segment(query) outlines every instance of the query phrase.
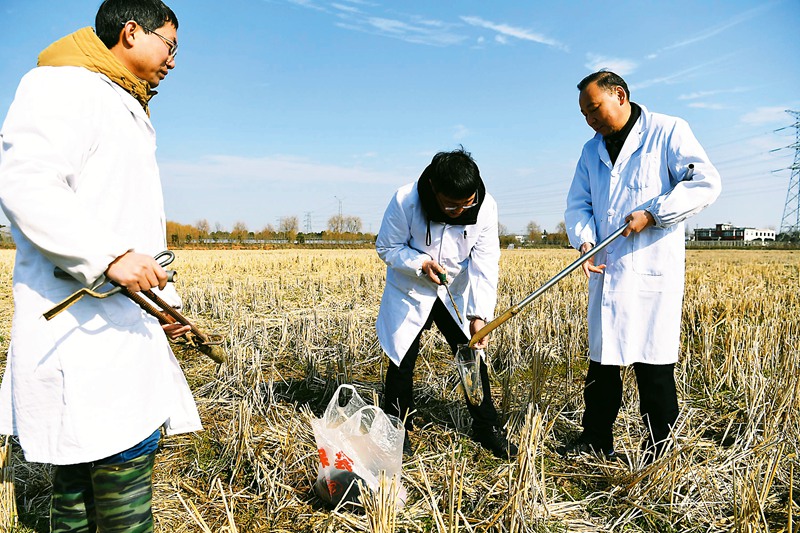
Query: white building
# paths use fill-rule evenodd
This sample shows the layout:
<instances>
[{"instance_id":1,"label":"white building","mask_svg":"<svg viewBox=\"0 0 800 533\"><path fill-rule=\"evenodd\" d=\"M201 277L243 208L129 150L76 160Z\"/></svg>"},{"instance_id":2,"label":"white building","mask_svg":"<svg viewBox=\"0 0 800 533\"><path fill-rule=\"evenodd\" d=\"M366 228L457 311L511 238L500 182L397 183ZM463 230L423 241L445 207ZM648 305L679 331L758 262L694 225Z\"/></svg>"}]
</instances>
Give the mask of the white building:
<instances>
[{"instance_id":1,"label":"white building","mask_svg":"<svg viewBox=\"0 0 800 533\"><path fill-rule=\"evenodd\" d=\"M694 237L696 241L742 241L746 242L759 241L763 242L768 241L775 241L776 237L776 231L771 229L757 228L750 228L736 227L731 224L717 224L715 228L699 228L694 230Z\"/></svg>"},{"instance_id":2,"label":"white building","mask_svg":"<svg viewBox=\"0 0 800 533\"><path fill-rule=\"evenodd\" d=\"M744 228L744 241L767 241L769 240L774 241L776 238L776 231L769 229L764 229Z\"/></svg>"}]
</instances>

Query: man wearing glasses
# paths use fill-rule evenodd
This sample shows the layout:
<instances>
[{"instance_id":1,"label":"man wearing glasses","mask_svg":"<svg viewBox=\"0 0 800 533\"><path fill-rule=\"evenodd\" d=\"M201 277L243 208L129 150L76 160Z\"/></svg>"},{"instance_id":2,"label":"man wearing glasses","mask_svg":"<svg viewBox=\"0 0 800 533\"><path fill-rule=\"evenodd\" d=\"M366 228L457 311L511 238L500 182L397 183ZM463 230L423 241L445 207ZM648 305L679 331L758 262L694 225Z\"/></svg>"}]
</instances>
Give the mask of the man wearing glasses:
<instances>
[{"instance_id":1,"label":"man wearing glasses","mask_svg":"<svg viewBox=\"0 0 800 533\"><path fill-rule=\"evenodd\" d=\"M494 314L498 278L499 246L497 204L487 193L476 164L470 154L462 149L437 153L417 181L400 188L395 194L385 212L376 243L377 253L387 265L386 284L377 320L377 332L382 348L391 360L386 374L383 407L386 412L404 420L407 432L413 431L413 372L419 352L421 334L435 323L454 352L459 344L465 344ZM473 439L504 460L516 454L516 447L507 441L499 425L498 416L492 402L486 365L481 361L483 400L477 407L466 401L472 420ZM407 435L403 452L410 456L412 448ZM486 348L488 335L477 344L476 348ZM451 300L443 283L449 284Z\"/></svg>"},{"instance_id":2,"label":"man wearing glasses","mask_svg":"<svg viewBox=\"0 0 800 533\"><path fill-rule=\"evenodd\" d=\"M39 55L38 66L23 77L0 133L0 204L11 223L17 248L13 287L15 306L11 342L0 394L0 433L17 435L27 461L54 464L50 531L152 531L152 469L162 427L170 435L202 428L189 387L166 339L184 334L188 328L177 324L162 327L122 294L100 299L84 298L48 322L41 314L83 286L107 292L113 282L135 292L151 288L176 307L181 302L154 256L166 249L163 198L155 154L156 142L148 106L154 90L175 66L178 21L173 11L159 0L105 0L96 14L96 33L87 27L54 42ZM53 276L56 267L72 276L67 281Z\"/></svg>"}]
</instances>

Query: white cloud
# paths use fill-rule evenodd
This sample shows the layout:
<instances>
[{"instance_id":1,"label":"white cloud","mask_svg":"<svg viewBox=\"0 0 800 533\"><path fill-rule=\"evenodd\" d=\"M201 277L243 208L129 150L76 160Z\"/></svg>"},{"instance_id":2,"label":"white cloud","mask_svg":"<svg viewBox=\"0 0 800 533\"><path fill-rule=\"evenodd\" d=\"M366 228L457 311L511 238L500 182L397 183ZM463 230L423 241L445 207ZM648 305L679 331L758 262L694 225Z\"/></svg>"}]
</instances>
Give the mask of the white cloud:
<instances>
[{"instance_id":1,"label":"white cloud","mask_svg":"<svg viewBox=\"0 0 800 533\"><path fill-rule=\"evenodd\" d=\"M303 7L325 12L327 10L323 7L317 4L311 0L288 0L289 3L297 5Z\"/></svg>"},{"instance_id":2,"label":"white cloud","mask_svg":"<svg viewBox=\"0 0 800 533\"><path fill-rule=\"evenodd\" d=\"M356 14L362 12L357 8L352 6L344 5L345 4L332 3L331 6L339 10L344 12Z\"/></svg>"},{"instance_id":3,"label":"white cloud","mask_svg":"<svg viewBox=\"0 0 800 533\"><path fill-rule=\"evenodd\" d=\"M737 88L712 90L702 91L698 91L686 94L679 95L678 100L694 100L722 94L740 93L749 91L750 89L746 87L735 87Z\"/></svg>"},{"instance_id":4,"label":"white cloud","mask_svg":"<svg viewBox=\"0 0 800 533\"><path fill-rule=\"evenodd\" d=\"M436 28L445 28L448 26L444 22L437 20L420 18L416 17L414 19L416 23L424 26L428 26Z\"/></svg>"},{"instance_id":5,"label":"white cloud","mask_svg":"<svg viewBox=\"0 0 800 533\"><path fill-rule=\"evenodd\" d=\"M457 141L460 141L466 138L471 132L466 126L460 124L456 125L454 134L453 138Z\"/></svg>"},{"instance_id":6,"label":"white cloud","mask_svg":"<svg viewBox=\"0 0 800 533\"><path fill-rule=\"evenodd\" d=\"M718 94L723 91L717 90L711 91L699 91L687 94L679 95L678 100L692 100L706 97L711 96Z\"/></svg>"},{"instance_id":7,"label":"white cloud","mask_svg":"<svg viewBox=\"0 0 800 533\"><path fill-rule=\"evenodd\" d=\"M789 114L784 111L789 108L782 106L774 106L772 107L760 107L751 112L745 114L740 118L740 122L751 125L759 125L781 123L787 124L792 120Z\"/></svg>"},{"instance_id":8,"label":"white cloud","mask_svg":"<svg viewBox=\"0 0 800 533\"><path fill-rule=\"evenodd\" d=\"M634 84L629 84L631 91L641 89L655 85L662 84L673 84L695 72L703 70L710 64L714 64L714 61L708 63L694 66L663 76L657 78L653 78Z\"/></svg>"},{"instance_id":9,"label":"white cloud","mask_svg":"<svg viewBox=\"0 0 800 533\"><path fill-rule=\"evenodd\" d=\"M376 17L372 17L366 20L371 25L377 29L384 32L397 34L398 33L406 33L414 29L404 22L391 19Z\"/></svg>"},{"instance_id":10,"label":"white cloud","mask_svg":"<svg viewBox=\"0 0 800 533\"><path fill-rule=\"evenodd\" d=\"M619 75L624 76L635 71L639 63L629 59L611 57L588 53L587 58L588 62L584 65L593 72L602 69L610 70Z\"/></svg>"},{"instance_id":11,"label":"white cloud","mask_svg":"<svg viewBox=\"0 0 800 533\"><path fill-rule=\"evenodd\" d=\"M351 31L356 31L398 39L411 43L438 46L449 46L462 44L472 40L461 23L438 20L412 14L399 14L376 3L360 0L337 0L329 4L317 3L317 0L285 0L295 5L330 13L340 20L334 21L334 26ZM491 22L476 16L461 16L460 20L471 26L495 31L495 42L504 45L511 44L513 39L534 42L566 51L569 47L545 35L523 28L512 26L508 24ZM477 36L478 45L486 42L484 36Z\"/></svg>"},{"instance_id":12,"label":"white cloud","mask_svg":"<svg viewBox=\"0 0 800 533\"><path fill-rule=\"evenodd\" d=\"M324 7L313 0L286 0L292 4L332 14L336 17L335 26L343 29L398 39L412 43L439 46L447 46L460 44L469 38L465 35L461 35L452 30L459 25L424 17L409 15L398 18L394 16L384 16L386 9L382 10L380 5L372 2L360 0L340 0L330 3L328 7Z\"/></svg>"},{"instance_id":13,"label":"white cloud","mask_svg":"<svg viewBox=\"0 0 800 533\"><path fill-rule=\"evenodd\" d=\"M461 35L451 32L448 25L439 21L427 20L422 20L411 23L384 17L367 17L356 19L352 19L348 25L339 25L346 28L400 39L410 43L443 46L458 44L466 40L466 36Z\"/></svg>"},{"instance_id":14,"label":"white cloud","mask_svg":"<svg viewBox=\"0 0 800 533\"><path fill-rule=\"evenodd\" d=\"M679 95L678 100L692 100L702 98L719 94L720 91L698 91L696 92L687 94Z\"/></svg>"},{"instance_id":15,"label":"white cloud","mask_svg":"<svg viewBox=\"0 0 800 533\"><path fill-rule=\"evenodd\" d=\"M767 8L771 7L768 3L733 16L724 22L718 25L701 32L693 32L693 36L689 38L672 44L661 50L671 50L700 42L710 38L730 28L746 21L756 16L760 12Z\"/></svg>"},{"instance_id":16,"label":"white cloud","mask_svg":"<svg viewBox=\"0 0 800 533\"><path fill-rule=\"evenodd\" d=\"M460 19L470 25L487 29L497 32L500 36L535 42L556 48L567 51L567 47L558 41L538 33L522 28L516 27L502 23L496 23L474 16L461 16Z\"/></svg>"},{"instance_id":17,"label":"white cloud","mask_svg":"<svg viewBox=\"0 0 800 533\"><path fill-rule=\"evenodd\" d=\"M728 107L718 103L697 102L693 102L688 105L689 107L694 108L704 109L717 110L727 109Z\"/></svg>"},{"instance_id":18,"label":"white cloud","mask_svg":"<svg viewBox=\"0 0 800 533\"><path fill-rule=\"evenodd\" d=\"M205 156L198 161L167 161L160 165L162 174L169 177L170 182L175 183L184 180L195 185L200 183L209 190L245 186L251 186L256 183L289 182L328 183L398 183L398 176L357 167L341 166L319 163L303 158L286 156L248 157L221 155Z\"/></svg>"}]
</instances>

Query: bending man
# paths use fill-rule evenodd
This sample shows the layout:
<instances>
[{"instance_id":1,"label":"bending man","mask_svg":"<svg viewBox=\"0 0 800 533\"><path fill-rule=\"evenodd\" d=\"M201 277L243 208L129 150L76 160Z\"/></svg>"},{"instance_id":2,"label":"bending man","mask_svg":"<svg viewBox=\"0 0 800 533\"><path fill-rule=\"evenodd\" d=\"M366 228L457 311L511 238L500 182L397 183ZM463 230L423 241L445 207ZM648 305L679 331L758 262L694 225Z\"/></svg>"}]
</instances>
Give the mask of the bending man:
<instances>
[{"instance_id":1,"label":"bending man","mask_svg":"<svg viewBox=\"0 0 800 533\"><path fill-rule=\"evenodd\" d=\"M413 373L419 351L421 334L435 323L455 354L457 345L466 343L494 314L498 278L499 246L497 208L495 201L486 191L477 166L469 154L464 149L436 154L417 182L407 184L396 192L385 212L376 243L377 253L387 265L386 284L377 321L378 338L390 361L385 380L384 411L404 419L407 431L414 430L410 413L414 410ZM508 443L499 426L498 416L492 402L486 365L482 360L480 369L484 399L478 407L466 402L473 421L473 438L497 456L503 458L516 454L516 447ZM458 308L463 311L466 320L462 327L439 276L443 273ZM486 336L476 347L483 348L489 343ZM411 451L407 435L405 453Z\"/></svg>"}]
</instances>

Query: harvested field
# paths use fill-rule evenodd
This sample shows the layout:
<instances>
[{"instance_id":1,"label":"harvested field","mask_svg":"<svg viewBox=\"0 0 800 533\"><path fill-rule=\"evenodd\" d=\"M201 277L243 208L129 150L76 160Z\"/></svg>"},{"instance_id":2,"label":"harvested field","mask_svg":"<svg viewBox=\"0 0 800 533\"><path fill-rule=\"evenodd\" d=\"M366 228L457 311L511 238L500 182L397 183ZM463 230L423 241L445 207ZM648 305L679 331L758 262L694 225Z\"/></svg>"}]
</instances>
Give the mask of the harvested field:
<instances>
[{"instance_id":1,"label":"harvested field","mask_svg":"<svg viewBox=\"0 0 800 533\"><path fill-rule=\"evenodd\" d=\"M451 358L439 333L426 334L415 380L418 412L414 459L404 464L403 483L410 495L406 507L394 516L382 501L371 501L366 515L326 510L310 490L317 473L317 454L308 419L319 415L339 383L353 383L365 399L379 398L386 363L373 329L384 281L384 267L373 250L177 251L178 284L187 314L206 330L226 336L227 363L220 367L194 350L175 348L198 402L205 431L165 439L155 467L156 532L220 531L319 532L358 531L641 532L797 531L800 500L797 471L800 422L800 251L688 251L681 357L677 372L681 413L670 452L646 467L639 447L644 437L633 372L624 372L625 398L614 432L626 463L584 458L564 460L555 453L555 446L578 434L587 346L585 278L572 274L495 332L489 351L492 358L494 397L521 452L516 462L500 462L469 439L469 419ZM577 256L568 250L514 250L503 252L498 313L533 291ZM47 531L49 467L24 463L17 447L14 456L20 531ZM0 252L0 354L8 349L11 311L10 285L13 250Z\"/></svg>"}]
</instances>

